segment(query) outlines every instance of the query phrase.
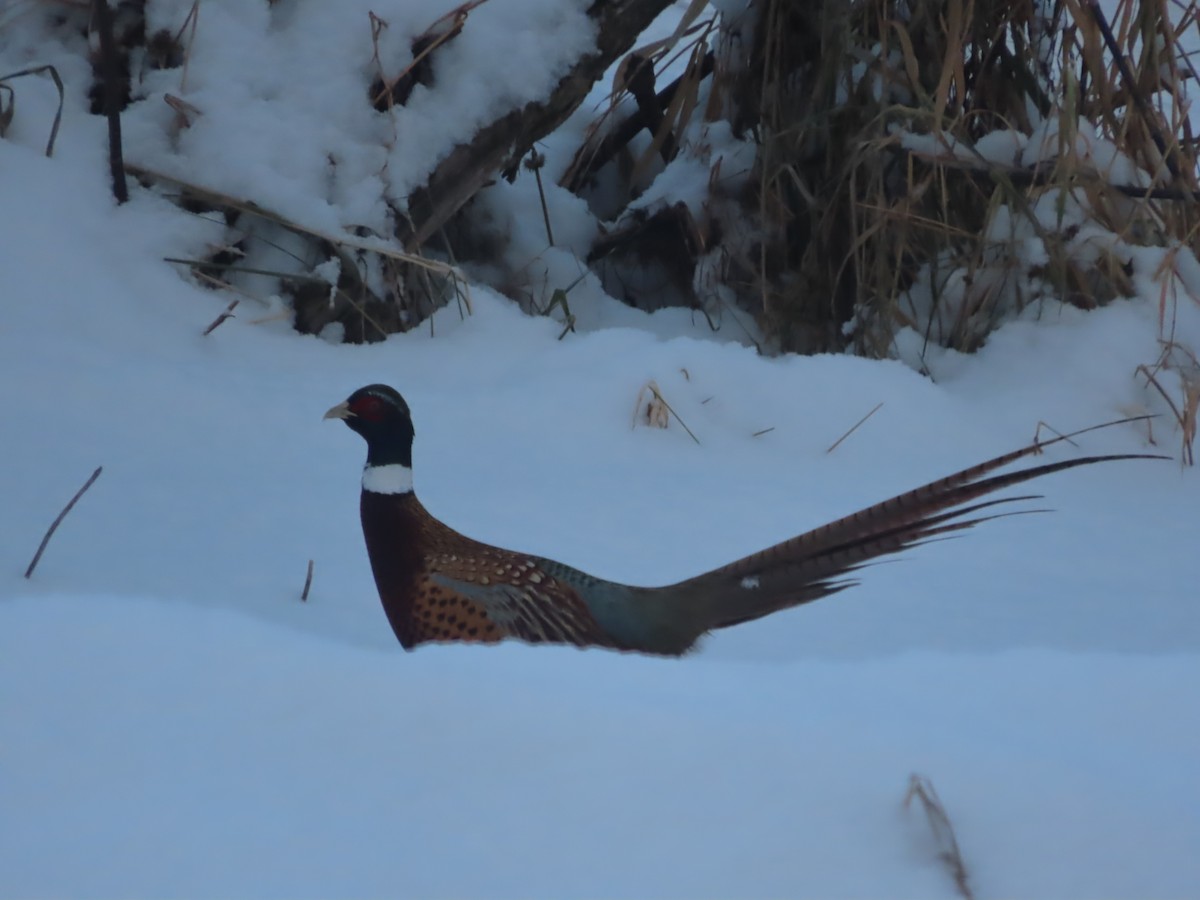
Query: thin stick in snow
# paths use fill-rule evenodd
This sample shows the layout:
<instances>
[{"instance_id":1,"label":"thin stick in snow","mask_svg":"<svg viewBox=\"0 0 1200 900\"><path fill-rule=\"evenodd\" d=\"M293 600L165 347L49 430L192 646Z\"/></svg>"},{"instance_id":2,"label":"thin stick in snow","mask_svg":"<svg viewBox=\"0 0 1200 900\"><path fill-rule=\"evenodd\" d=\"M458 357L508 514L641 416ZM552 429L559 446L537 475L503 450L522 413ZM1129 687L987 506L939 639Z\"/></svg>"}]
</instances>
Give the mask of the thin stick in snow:
<instances>
[{"instance_id":1,"label":"thin stick in snow","mask_svg":"<svg viewBox=\"0 0 1200 900\"><path fill-rule=\"evenodd\" d=\"M826 450L826 454L830 453L834 450L872 416L884 405L882 401L865 415Z\"/></svg>"},{"instance_id":2,"label":"thin stick in snow","mask_svg":"<svg viewBox=\"0 0 1200 900\"><path fill-rule=\"evenodd\" d=\"M98 478L102 471L102 466L96 469L85 483L75 494L54 520L45 534L33 558L24 574L25 579L29 579L41 558L48 543L62 521L82 496Z\"/></svg>"},{"instance_id":3,"label":"thin stick in snow","mask_svg":"<svg viewBox=\"0 0 1200 900\"><path fill-rule=\"evenodd\" d=\"M227 307L203 332L201 336L207 336L212 333L215 329L228 319L234 317L233 310L240 304L240 299L234 299Z\"/></svg>"},{"instance_id":4,"label":"thin stick in snow","mask_svg":"<svg viewBox=\"0 0 1200 900\"><path fill-rule=\"evenodd\" d=\"M958 891L965 900L973 900L973 894L968 882L968 873L956 840L953 827L932 783L927 777L913 773L910 777L909 786L904 803L907 808L914 797L920 800L930 826L938 851L938 859L943 862L954 881Z\"/></svg>"},{"instance_id":5,"label":"thin stick in snow","mask_svg":"<svg viewBox=\"0 0 1200 900\"><path fill-rule=\"evenodd\" d=\"M307 565L307 572L306 577L300 598L303 602L307 602L312 582L314 565L314 561L309 558Z\"/></svg>"}]
</instances>

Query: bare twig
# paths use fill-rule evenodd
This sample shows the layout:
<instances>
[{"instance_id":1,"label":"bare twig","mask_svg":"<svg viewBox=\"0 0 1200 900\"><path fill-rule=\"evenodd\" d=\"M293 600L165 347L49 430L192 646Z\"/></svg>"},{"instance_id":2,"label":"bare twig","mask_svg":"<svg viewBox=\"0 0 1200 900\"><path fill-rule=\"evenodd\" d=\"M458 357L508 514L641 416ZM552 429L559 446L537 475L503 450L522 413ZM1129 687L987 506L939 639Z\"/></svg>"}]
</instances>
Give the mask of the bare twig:
<instances>
[{"instance_id":1,"label":"bare twig","mask_svg":"<svg viewBox=\"0 0 1200 900\"><path fill-rule=\"evenodd\" d=\"M180 43L184 32L190 24L190 31L188 37L186 50L184 57L180 83L180 91L186 91L191 52L194 43L199 13L199 0L194 1L183 23L175 35L175 41Z\"/></svg>"},{"instance_id":2,"label":"bare twig","mask_svg":"<svg viewBox=\"0 0 1200 900\"><path fill-rule=\"evenodd\" d=\"M648 383L647 387L653 395L679 423L696 444L701 445L700 441L678 414L674 410L662 395L655 383L652 381Z\"/></svg>"},{"instance_id":3,"label":"bare twig","mask_svg":"<svg viewBox=\"0 0 1200 900\"><path fill-rule=\"evenodd\" d=\"M234 317L233 311L241 301L235 298L217 318L203 331L202 336L207 336L210 334L225 321L230 318Z\"/></svg>"},{"instance_id":4,"label":"bare twig","mask_svg":"<svg viewBox=\"0 0 1200 900\"><path fill-rule=\"evenodd\" d=\"M938 857L947 868L960 895L967 900L973 900L973 894L968 882L968 873L956 840L953 827L932 783L927 777L913 773L910 777L909 786L904 803L906 809L914 798L920 800L938 848Z\"/></svg>"},{"instance_id":5,"label":"bare twig","mask_svg":"<svg viewBox=\"0 0 1200 900\"><path fill-rule=\"evenodd\" d=\"M461 32L468 19L468 13L487 0L471 0L440 18L428 29L413 41L414 58L400 73L390 79L381 78L381 86L371 99L372 105L381 111L397 103L403 104L411 87L403 91L403 99L396 100L396 90L433 51L457 37ZM372 22L373 42L376 47L375 57L382 71L382 63L378 58L378 33L388 24L373 13L369 13ZM448 26L440 27L448 21Z\"/></svg>"},{"instance_id":6,"label":"bare twig","mask_svg":"<svg viewBox=\"0 0 1200 900\"><path fill-rule=\"evenodd\" d=\"M54 520L45 534L33 558L24 574L25 579L29 579L40 560L51 538L65 517L83 495L97 479L102 471L102 466L97 468L90 477L71 499Z\"/></svg>"},{"instance_id":7,"label":"bare twig","mask_svg":"<svg viewBox=\"0 0 1200 900\"><path fill-rule=\"evenodd\" d=\"M829 454L872 416L885 404L881 401L846 432L826 450L826 454Z\"/></svg>"},{"instance_id":8,"label":"bare twig","mask_svg":"<svg viewBox=\"0 0 1200 900\"><path fill-rule=\"evenodd\" d=\"M1189 393L1185 388L1185 408L1182 412L1151 371L1146 365L1142 364L1136 367L1135 373L1139 373L1145 376L1147 380L1147 384L1154 387L1168 405L1181 428L1184 436L1182 457L1185 465L1193 465L1192 442L1194 438L1196 414L1193 400L1194 396L1189 397Z\"/></svg>"},{"instance_id":9,"label":"bare twig","mask_svg":"<svg viewBox=\"0 0 1200 900\"><path fill-rule=\"evenodd\" d=\"M309 559L307 565L307 571L305 581L300 598L302 602L307 602L313 578L314 561Z\"/></svg>"},{"instance_id":10,"label":"bare twig","mask_svg":"<svg viewBox=\"0 0 1200 900\"><path fill-rule=\"evenodd\" d=\"M64 85L56 68L51 65L43 65L5 74L0 77L0 89L7 91L9 99L7 107L0 99L0 139L4 134L11 121L15 108L15 92L6 82L10 80L28 75L49 74L56 86L59 96L59 102L51 128L45 151L47 158L52 156L62 118L65 95Z\"/></svg>"},{"instance_id":11,"label":"bare twig","mask_svg":"<svg viewBox=\"0 0 1200 900\"><path fill-rule=\"evenodd\" d=\"M547 239L550 246L555 245L540 171L545 162L545 156L532 149L529 157L525 163L525 167L534 173L540 199Z\"/></svg>"},{"instance_id":12,"label":"bare twig","mask_svg":"<svg viewBox=\"0 0 1200 900\"><path fill-rule=\"evenodd\" d=\"M575 332L576 318L570 310L567 295L570 289L580 282L582 275L573 284L564 289L560 288L553 291L551 301L547 306L543 314L548 316L555 307L561 307L564 314L564 327L557 338L560 342L569 332Z\"/></svg>"}]
</instances>

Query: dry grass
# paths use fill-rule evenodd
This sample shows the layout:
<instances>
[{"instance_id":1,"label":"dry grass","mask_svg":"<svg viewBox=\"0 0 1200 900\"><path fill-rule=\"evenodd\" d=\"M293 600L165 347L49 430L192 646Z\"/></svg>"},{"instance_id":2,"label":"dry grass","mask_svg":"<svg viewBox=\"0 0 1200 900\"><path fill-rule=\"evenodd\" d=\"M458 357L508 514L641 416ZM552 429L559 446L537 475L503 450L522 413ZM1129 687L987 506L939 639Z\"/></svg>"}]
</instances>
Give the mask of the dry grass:
<instances>
[{"instance_id":1,"label":"dry grass","mask_svg":"<svg viewBox=\"0 0 1200 900\"><path fill-rule=\"evenodd\" d=\"M687 17L666 45L691 55L683 77L657 95L662 109L648 145L621 165L618 145L649 125L646 107L663 47L652 45L629 57L607 106L561 183L583 194L600 164L614 157L625 204L637 197L658 157L667 164L679 151L704 156L704 122L722 119L758 148L751 188L734 196L725 189L719 158L713 165L707 208L695 225L705 239L691 248L663 248L663 267L693 273L699 295L701 278L754 313L776 349L809 352L850 348L872 357L892 355L897 328L913 327L930 342L970 352L980 346L999 322L1035 303L1062 302L1089 309L1137 293L1131 248L1153 246L1170 252L1198 249L1197 148L1186 113L1185 84L1197 74L1180 46L1182 34L1198 27L1196 2L1118 0L1112 21L1084 0L865 0L855 3L752 0L750 15L720 25ZM636 99L639 113L618 124L610 120L623 91ZM700 84L712 68L706 101ZM602 213L619 220L621 208Z\"/></svg>"},{"instance_id":2,"label":"dry grass","mask_svg":"<svg viewBox=\"0 0 1200 900\"><path fill-rule=\"evenodd\" d=\"M1183 29L1195 27L1194 6L1168 16L1167 0L1121 1L1111 26L1091 4L1060 2L1047 21L1043 4L1032 2L896 2L825 3L804 7L781 0L765 0L751 61L730 91L742 98L741 113L761 133L755 217L764 232L756 267L741 291L785 349L835 349L849 341L862 354L888 355L898 325L920 328L929 340L964 350L975 349L1004 315L1050 297L1090 308L1132 293L1125 244L1196 244L1197 159L1182 100L1187 72L1178 42ZM1036 163L997 163L975 147L996 132L1051 136ZM1103 153L1111 144L1141 177L1133 184L1116 183ZM1035 267L1022 258L1022 245L1032 238L1040 241L1046 258ZM1100 247L1080 221L1109 231L1113 240Z\"/></svg>"},{"instance_id":3,"label":"dry grass","mask_svg":"<svg viewBox=\"0 0 1200 900\"><path fill-rule=\"evenodd\" d=\"M1144 378L1147 387L1153 387L1167 405L1179 428L1181 443L1181 461L1185 466L1195 465L1194 447L1200 404L1200 362L1192 351L1178 344L1165 343L1161 355L1153 366L1143 364L1137 367L1136 373ZM1168 374L1173 374L1178 383L1179 403L1162 382Z\"/></svg>"},{"instance_id":4,"label":"dry grass","mask_svg":"<svg viewBox=\"0 0 1200 900\"><path fill-rule=\"evenodd\" d=\"M701 443L695 434L669 404L655 381L651 379L645 383L639 391L635 406L633 421L634 428L640 424L665 429L669 427L670 419L674 418L697 445Z\"/></svg>"}]
</instances>

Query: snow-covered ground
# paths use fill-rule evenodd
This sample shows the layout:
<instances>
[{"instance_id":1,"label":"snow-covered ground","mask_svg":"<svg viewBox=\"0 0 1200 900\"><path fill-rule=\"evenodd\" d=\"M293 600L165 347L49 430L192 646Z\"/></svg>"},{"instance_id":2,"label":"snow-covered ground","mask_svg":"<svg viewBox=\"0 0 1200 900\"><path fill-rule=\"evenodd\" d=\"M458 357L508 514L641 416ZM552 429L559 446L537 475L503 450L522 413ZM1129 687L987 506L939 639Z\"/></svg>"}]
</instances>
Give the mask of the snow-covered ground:
<instances>
[{"instance_id":1,"label":"snow-covered ground","mask_svg":"<svg viewBox=\"0 0 1200 900\"><path fill-rule=\"evenodd\" d=\"M359 385L380 380L400 388L415 411L417 490L434 513L474 537L560 559L606 577L652 585L682 578L1030 440L1039 420L1063 431L1165 407L1133 372L1160 354L1158 293L1089 314L1051 307L1003 327L977 355L930 354L931 380L902 364L837 356L766 358L674 310L648 317L594 296L592 321L621 324L559 338L560 323L526 316L481 285L473 288L473 316L448 307L427 327L366 347L299 336L248 301L210 336L200 336L229 300L191 285L161 258L196 253L212 236L210 225L141 189L120 209L108 194L103 123L84 115L85 73L64 47L43 46L74 79L55 158L41 155L54 89L25 81L12 131L0 144L0 453L0 896L956 896L923 814L902 804L911 772L931 777L950 813L977 896L1196 896L1200 891L1200 614L1195 567L1200 479L1176 462L1124 462L1058 475L1035 486L1055 513L1006 519L865 571L862 586L817 604L717 634L682 661L517 645L399 650L379 607L356 518L362 442L320 415ZM1145 425L1100 430L1047 453L1179 452L1180 435L1167 415ZM178 153L211 182L239 168L196 147L152 148L147 113L133 110L132 145L164 169ZM691 430L631 427L636 397L651 378ZM98 464L105 471L56 533L32 579L21 576L51 519ZM328 228L354 220L346 205L327 208L297 187L288 211ZM288 139L275 130L265 105L245 149L263 168ZM0 73L37 61L10 29L0 34ZM1200 345L1200 311L1181 293L1174 337ZM202 86L232 63L196 55L191 75ZM265 185L278 209L289 205L285 172ZM536 210L528 177L500 190ZM203 29L239 7L215 1L203 6ZM833 451L825 450L878 403L880 410ZM315 563L310 600L299 601L308 559Z\"/></svg>"}]
</instances>

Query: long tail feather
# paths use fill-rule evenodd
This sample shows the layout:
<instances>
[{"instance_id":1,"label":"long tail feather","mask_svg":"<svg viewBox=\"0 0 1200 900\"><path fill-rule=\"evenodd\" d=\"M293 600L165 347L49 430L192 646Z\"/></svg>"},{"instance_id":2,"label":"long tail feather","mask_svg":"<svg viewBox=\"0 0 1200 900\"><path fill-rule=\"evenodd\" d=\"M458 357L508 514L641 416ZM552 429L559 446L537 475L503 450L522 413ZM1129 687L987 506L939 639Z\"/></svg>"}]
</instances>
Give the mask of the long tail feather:
<instances>
[{"instance_id":1,"label":"long tail feather","mask_svg":"<svg viewBox=\"0 0 1200 900\"><path fill-rule=\"evenodd\" d=\"M875 560L990 520L1031 510L976 514L1001 505L1036 499L1038 495L1000 498L974 502L985 495L1053 473L1102 462L1136 459L1168 459L1156 454L1117 454L1090 456L1039 465L1004 474L991 474L997 470L1036 453L1048 446L1094 430L1148 418L1138 417L1105 423L1007 453L899 495L667 589L678 613L687 610L696 616L697 633L744 622L833 594L856 583L845 577Z\"/></svg>"}]
</instances>

